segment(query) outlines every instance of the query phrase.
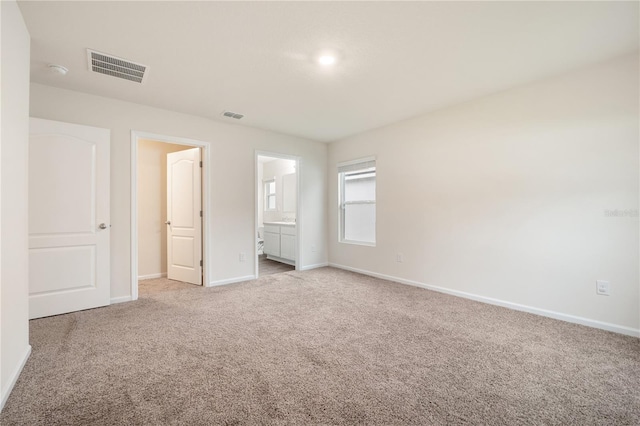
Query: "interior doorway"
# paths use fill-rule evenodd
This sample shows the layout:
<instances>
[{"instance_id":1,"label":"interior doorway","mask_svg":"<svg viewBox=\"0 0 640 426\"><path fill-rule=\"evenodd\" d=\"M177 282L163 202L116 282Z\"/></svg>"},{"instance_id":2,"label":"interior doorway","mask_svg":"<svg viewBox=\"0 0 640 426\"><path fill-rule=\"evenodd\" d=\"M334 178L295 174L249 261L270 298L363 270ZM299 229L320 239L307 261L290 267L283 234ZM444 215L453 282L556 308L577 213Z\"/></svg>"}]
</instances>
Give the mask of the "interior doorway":
<instances>
[{"instance_id":1,"label":"interior doorway","mask_svg":"<svg viewBox=\"0 0 640 426\"><path fill-rule=\"evenodd\" d=\"M149 282L164 286L168 279L196 285L208 286L207 253L206 227L208 214L207 184L209 151L208 144L199 141L132 132L132 171L131 272L131 286L132 300L137 300L139 282L144 282L147 289Z\"/></svg>"},{"instance_id":2,"label":"interior doorway","mask_svg":"<svg viewBox=\"0 0 640 426\"><path fill-rule=\"evenodd\" d=\"M256 152L256 159L256 249L256 277L298 269L300 263L299 248L300 233L299 196L299 159L295 157L272 153Z\"/></svg>"}]
</instances>

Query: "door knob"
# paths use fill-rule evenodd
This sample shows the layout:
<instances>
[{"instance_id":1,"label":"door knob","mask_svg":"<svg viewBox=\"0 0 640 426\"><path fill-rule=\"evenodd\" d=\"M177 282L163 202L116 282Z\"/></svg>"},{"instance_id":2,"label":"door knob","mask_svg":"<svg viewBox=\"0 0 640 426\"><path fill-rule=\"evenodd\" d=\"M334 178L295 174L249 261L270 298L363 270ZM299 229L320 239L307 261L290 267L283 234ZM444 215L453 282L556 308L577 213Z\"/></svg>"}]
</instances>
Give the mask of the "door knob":
<instances>
[{"instance_id":1,"label":"door knob","mask_svg":"<svg viewBox=\"0 0 640 426\"><path fill-rule=\"evenodd\" d=\"M166 221L165 224L167 225L171 225L171 222L170 221Z\"/></svg>"},{"instance_id":2,"label":"door knob","mask_svg":"<svg viewBox=\"0 0 640 426\"><path fill-rule=\"evenodd\" d=\"M101 223L99 226L99 228L105 230L103 229L107 229L107 225L105 223Z\"/></svg>"}]
</instances>

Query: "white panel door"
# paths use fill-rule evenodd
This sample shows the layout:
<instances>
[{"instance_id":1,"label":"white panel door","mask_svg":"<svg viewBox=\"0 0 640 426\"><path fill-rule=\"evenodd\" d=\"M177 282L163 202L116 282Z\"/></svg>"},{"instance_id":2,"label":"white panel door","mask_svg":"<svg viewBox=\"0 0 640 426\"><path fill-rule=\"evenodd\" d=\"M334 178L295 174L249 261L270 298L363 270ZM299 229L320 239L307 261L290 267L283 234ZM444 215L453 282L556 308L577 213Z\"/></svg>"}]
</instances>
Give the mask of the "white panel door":
<instances>
[{"instance_id":1,"label":"white panel door","mask_svg":"<svg viewBox=\"0 0 640 426\"><path fill-rule=\"evenodd\" d=\"M167 154L167 252L168 278L198 285L202 285L202 233L200 148L196 148Z\"/></svg>"},{"instance_id":2,"label":"white panel door","mask_svg":"<svg viewBox=\"0 0 640 426\"><path fill-rule=\"evenodd\" d=\"M110 138L110 130L59 122L30 118L29 176L29 315L31 319L109 305L110 299Z\"/></svg>"}]
</instances>

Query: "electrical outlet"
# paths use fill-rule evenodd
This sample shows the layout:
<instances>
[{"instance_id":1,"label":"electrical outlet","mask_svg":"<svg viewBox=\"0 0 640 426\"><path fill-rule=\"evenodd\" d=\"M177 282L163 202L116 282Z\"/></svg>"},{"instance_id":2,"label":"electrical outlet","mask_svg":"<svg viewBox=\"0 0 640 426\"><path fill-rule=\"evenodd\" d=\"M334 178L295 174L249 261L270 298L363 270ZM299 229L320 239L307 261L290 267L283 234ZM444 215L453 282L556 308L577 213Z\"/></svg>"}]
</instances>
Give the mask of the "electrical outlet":
<instances>
[{"instance_id":1,"label":"electrical outlet","mask_svg":"<svg viewBox=\"0 0 640 426\"><path fill-rule=\"evenodd\" d=\"M610 294L610 282L608 281L597 280L596 282L597 288L596 286L596 291L598 295L604 295L609 296Z\"/></svg>"},{"instance_id":2,"label":"electrical outlet","mask_svg":"<svg viewBox=\"0 0 640 426\"><path fill-rule=\"evenodd\" d=\"M240 252L239 255L239 261L241 262L245 262L246 260L246 256L244 252Z\"/></svg>"},{"instance_id":3,"label":"electrical outlet","mask_svg":"<svg viewBox=\"0 0 640 426\"><path fill-rule=\"evenodd\" d=\"M311 252L315 253L316 251L316 247L315 245L311 245Z\"/></svg>"},{"instance_id":4,"label":"electrical outlet","mask_svg":"<svg viewBox=\"0 0 640 426\"><path fill-rule=\"evenodd\" d=\"M404 261L404 255L401 253L397 253L396 260L396 262L401 263Z\"/></svg>"}]
</instances>

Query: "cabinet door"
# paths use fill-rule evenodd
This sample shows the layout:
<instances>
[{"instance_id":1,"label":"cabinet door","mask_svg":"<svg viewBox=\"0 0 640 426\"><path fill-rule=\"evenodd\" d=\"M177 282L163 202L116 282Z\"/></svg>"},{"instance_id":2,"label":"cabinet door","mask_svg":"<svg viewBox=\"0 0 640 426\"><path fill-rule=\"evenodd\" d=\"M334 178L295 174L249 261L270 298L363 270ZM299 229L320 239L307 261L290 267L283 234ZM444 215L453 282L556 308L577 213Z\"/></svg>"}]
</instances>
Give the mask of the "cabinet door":
<instances>
[{"instance_id":1,"label":"cabinet door","mask_svg":"<svg viewBox=\"0 0 640 426\"><path fill-rule=\"evenodd\" d=\"M281 253L280 257L286 259L295 261L296 251L295 249L296 245L296 238L294 235L290 235L282 234L281 237Z\"/></svg>"},{"instance_id":2,"label":"cabinet door","mask_svg":"<svg viewBox=\"0 0 640 426\"><path fill-rule=\"evenodd\" d=\"M264 232L264 253L270 255L280 257L280 250L281 252L280 243L280 234L273 233L269 232Z\"/></svg>"}]
</instances>

